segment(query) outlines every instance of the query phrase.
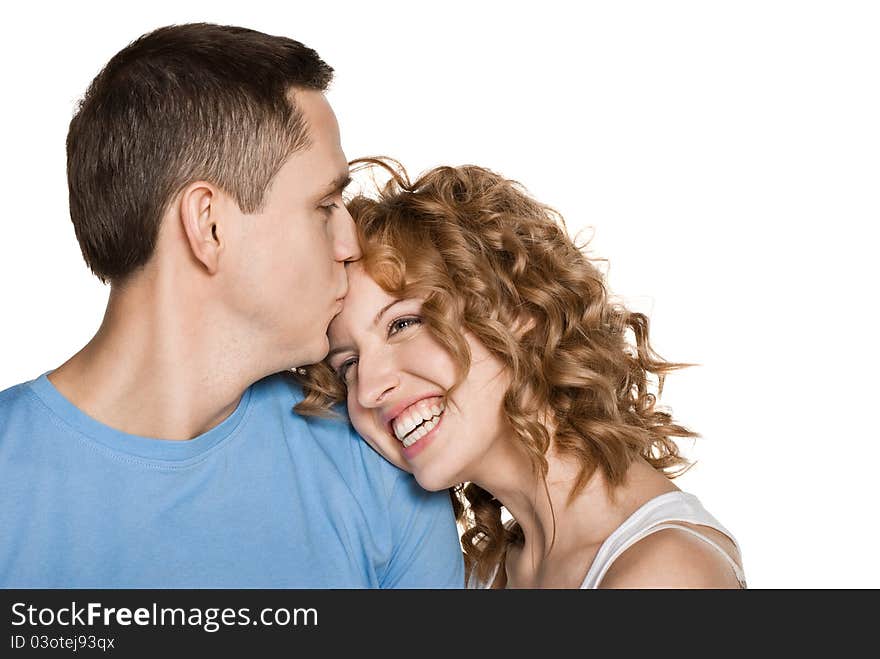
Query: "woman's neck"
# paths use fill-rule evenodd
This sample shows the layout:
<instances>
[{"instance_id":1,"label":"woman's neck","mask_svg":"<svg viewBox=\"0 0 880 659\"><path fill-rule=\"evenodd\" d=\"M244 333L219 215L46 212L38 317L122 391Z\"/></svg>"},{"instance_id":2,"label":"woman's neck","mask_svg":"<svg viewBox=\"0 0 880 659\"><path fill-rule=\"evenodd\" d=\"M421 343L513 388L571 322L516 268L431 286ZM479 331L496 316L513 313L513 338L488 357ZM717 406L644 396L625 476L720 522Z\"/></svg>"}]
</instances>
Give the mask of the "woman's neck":
<instances>
[{"instance_id":1,"label":"woman's neck","mask_svg":"<svg viewBox=\"0 0 880 659\"><path fill-rule=\"evenodd\" d=\"M509 548L507 561L508 587L536 587L540 586L577 587L582 579L600 546L636 509L655 496L678 489L666 476L639 457L627 468L624 483L612 488L602 470L596 470L581 490L570 500L571 494L579 476L579 464L572 458L554 453L547 454L548 470L546 479L535 473L527 456L508 451L491 456L481 464L484 477L473 480L502 503L522 529L524 537L523 545Z\"/></svg>"}]
</instances>

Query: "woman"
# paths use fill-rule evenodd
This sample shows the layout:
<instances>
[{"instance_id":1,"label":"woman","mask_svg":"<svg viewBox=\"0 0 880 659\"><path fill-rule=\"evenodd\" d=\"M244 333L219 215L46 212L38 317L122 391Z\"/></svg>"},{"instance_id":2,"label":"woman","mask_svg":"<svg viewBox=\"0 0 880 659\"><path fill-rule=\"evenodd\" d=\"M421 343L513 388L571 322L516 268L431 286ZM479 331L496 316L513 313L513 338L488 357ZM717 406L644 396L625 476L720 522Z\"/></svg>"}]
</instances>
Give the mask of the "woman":
<instances>
[{"instance_id":1,"label":"woman","mask_svg":"<svg viewBox=\"0 0 880 659\"><path fill-rule=\"evenodd\" d=\"M349 289L344 308L329 327L330 354L303 377L307 396L297 411L324 415L334 403L346 400L351 421L363 438L392 463L413 473L420 485L430 490L453 488L470 586L544 588L745 587L736 540L691 496L670 482L687 467L674 438L696 436L655 405L652 383L660 390L665 374L684 365L662 361L649 346L647 318L611 302L599 269L569 240L555 211L529 197L517 184L481 167L438 167L411 184L401 166L387 159L365 159L358 164L384 168L392 177L375 199L359 195L348 204L359 231L364 259L348 266ZM513 518L502 524L502 506Z\"/></svg>"}]
</instances>

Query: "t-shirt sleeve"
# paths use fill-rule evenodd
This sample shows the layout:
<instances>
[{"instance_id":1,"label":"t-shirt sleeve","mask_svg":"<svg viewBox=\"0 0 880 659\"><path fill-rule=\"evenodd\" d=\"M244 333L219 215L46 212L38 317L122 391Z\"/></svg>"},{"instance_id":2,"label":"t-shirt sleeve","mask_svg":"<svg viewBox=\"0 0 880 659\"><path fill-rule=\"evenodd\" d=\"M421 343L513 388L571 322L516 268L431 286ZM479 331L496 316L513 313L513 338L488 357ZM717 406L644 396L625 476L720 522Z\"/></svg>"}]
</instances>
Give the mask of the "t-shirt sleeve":
<instances>
[{"instance_id":1,"label":"t-shirt sleeve","mask_svg":"<svg viewBox=\"0 0 880 659\"><path fill-rule=\"evenodd\" d=\"M389 562L380 583L381 588L416 588L439 589L464 588L464 567L460 541L448 491L429 492L420 487L414 477L403 471L395 469L396 474L390 493L389 506L393 547Z\"/></svg>"}]
</instances>

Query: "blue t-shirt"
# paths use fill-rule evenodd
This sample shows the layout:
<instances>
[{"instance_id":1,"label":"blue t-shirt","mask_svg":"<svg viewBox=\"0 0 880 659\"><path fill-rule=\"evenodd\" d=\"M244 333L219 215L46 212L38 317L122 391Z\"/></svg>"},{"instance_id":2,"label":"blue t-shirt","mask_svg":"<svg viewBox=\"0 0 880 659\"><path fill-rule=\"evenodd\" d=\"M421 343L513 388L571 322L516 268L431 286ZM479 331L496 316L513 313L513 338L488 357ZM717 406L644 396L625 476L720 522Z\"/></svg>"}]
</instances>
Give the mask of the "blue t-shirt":
<instances>
[{"instance_id":1,"label":"blue t-shirt","mask_svg":"<svg viewBox=\"0 0 880 659\"><path fill-rule=\"evenodd\" d=\"M412 478L380 457L342 420L302 418L291 409L303 397L300 388L282 375L270 376L248 388L232 415L207 433L188 441L159 440L122 433L91 418L63 397L45 376L0 392L0 586L30 588L461 588L464 584L461 548L447 492L427 493Z\"/></svg>"}]
</instances>

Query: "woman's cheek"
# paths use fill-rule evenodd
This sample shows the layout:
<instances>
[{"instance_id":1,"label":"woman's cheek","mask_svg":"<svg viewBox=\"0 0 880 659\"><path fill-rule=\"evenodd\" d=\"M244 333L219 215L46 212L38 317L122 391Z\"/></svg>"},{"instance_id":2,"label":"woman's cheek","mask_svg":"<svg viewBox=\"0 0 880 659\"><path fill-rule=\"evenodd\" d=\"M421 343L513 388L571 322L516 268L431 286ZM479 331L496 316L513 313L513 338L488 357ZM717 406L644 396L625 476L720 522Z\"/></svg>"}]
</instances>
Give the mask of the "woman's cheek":
<instances>
[{"instance_id":1,"label":"woman's cheek","mask_svg":"<svg viewBox=\"0 0 880 659\"><path fill-rule=\"evenodd\" d=\"M385 430L377 425L372 414L358 405L349 401L349 416L353 426L358 433L370 446L387 460L399 468L411 473L411 469L402 456L399 444L395 439L391 438Z\"/></svg>"},{"instance_id":2,"label":"woman's cheek","mask_svg":"<svg viewBox=\"0 0 880 659\"><path fill-rule=\"evenodd\" d=\"M358 405L356 401L349 400L349 404L348 409L349 413L349 417L355 430L363 438L375 449L384 455L381 446L377 446L375 438L378 436L377 429L372 419L372 415Z\"/></svg>"},{"instance_id":3,"label":"woman's cheek","mask_svg":"<svg viewBox=\"0 0 880 659\"><path fill-rule=\"evenodd\" d=\"M402 455L399 442L382 432L376 440L377 435L369 434L362 435L370 445L374 449L388 461L408 473L412 473L412 469Z\"/></svg>"}]
</instances>

